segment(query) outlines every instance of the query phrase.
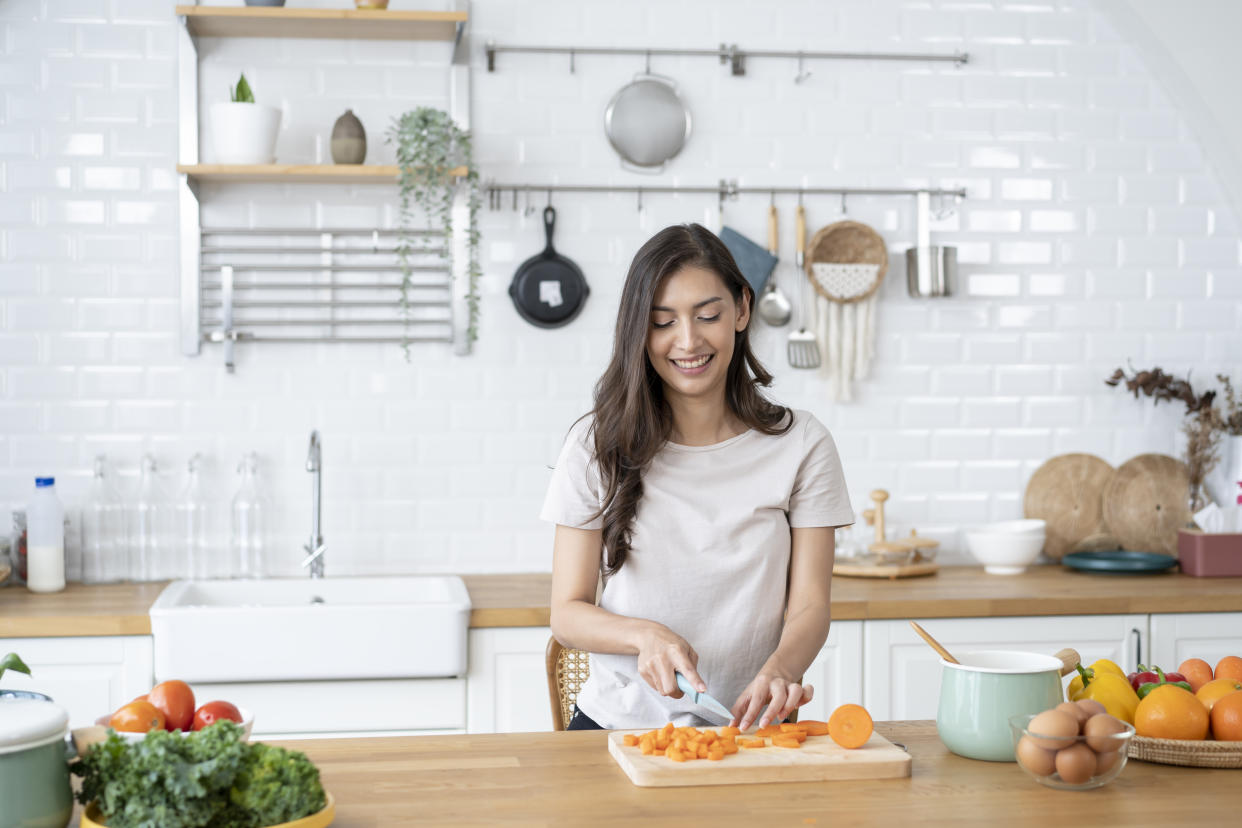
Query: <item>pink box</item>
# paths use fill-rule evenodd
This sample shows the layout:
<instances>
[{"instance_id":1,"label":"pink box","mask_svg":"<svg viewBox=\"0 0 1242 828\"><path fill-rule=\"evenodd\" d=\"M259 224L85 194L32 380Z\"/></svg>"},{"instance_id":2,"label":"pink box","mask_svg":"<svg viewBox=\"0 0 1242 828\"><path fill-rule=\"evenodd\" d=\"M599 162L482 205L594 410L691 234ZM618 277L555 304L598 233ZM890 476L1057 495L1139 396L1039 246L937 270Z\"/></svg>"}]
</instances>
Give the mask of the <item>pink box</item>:
<instances>
[{"instance_id":1,"label":"pink box","mask_svg":"<svg viewBox=\"0 0 1242 828\"><path fill-rule=\"evenodd\" d=\"M1178 532L1178 556L1181 570L1188 575L1199 577L1213 577L1242 576L1242 533L1206 533L1197 529L1183 529Z\"/></svg>"}]
</instances>

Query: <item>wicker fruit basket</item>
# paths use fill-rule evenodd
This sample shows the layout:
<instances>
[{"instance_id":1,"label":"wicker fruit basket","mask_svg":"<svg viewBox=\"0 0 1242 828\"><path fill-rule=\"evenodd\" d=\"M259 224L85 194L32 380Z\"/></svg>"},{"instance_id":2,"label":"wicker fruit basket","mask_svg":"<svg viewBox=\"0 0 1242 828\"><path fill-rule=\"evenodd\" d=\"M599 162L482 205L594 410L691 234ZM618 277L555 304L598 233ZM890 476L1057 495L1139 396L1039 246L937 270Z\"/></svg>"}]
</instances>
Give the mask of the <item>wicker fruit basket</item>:
<instances>
[{"instance_id":1,"label":"wicker fruit basket","mask_svg":"<svg viewBox=\"0 0 1242 828\"><path fill-rule=\"evenodd\" d=\"M1194 741L1154 738L1135 735L1129 742L1128 758L1157 763L1193 767L1220 768L1242 768L1242 741Z\"/></svg>"}]
</instances>

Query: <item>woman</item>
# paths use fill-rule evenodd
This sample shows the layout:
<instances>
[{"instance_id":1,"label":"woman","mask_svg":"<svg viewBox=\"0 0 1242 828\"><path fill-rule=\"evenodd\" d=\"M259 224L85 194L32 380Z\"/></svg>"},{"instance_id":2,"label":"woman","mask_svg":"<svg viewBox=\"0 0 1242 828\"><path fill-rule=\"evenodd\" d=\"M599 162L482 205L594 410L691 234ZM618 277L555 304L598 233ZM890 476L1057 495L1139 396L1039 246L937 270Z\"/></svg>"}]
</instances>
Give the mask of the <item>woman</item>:
<instances>
[{"instance_id":1,"label":"woman","mask_svg":"<svg viewBox=\"0 0 1242 828\"><path fill-rule=\"evenodd\" d=\"M748 332L753 294L722 241L702 226L691 224L665 228L636 253L623 288L610 363L596 386L594 410L572 427L557 463L541 516L556 524L551 605L551 631L563 645L591 652L589 679L580 690L570 729L655 727L664 723L725 725L722 717L690 702L677 688L675 672L731 707L732 723L744 729L781 720L812 697L813 688L799 682L829 634L833 529L854 520L837 453L829 433L812 415L770 403L758 390L772 381L749 347ZM597 582L602 571L604 589L596 606Z\"/></svg>"}]
</instances>

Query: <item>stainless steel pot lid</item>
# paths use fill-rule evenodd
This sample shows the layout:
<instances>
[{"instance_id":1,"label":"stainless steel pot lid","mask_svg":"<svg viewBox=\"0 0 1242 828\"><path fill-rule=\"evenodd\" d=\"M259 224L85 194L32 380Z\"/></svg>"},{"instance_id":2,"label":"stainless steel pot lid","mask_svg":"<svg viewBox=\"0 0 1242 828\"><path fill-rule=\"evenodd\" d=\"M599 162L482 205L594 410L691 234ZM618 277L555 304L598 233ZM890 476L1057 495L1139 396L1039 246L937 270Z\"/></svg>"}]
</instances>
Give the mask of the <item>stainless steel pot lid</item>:
<instances>
[{"instance_id":1,"label":"stainless steel pot lid","mask_svg":"<svg viewBox=\"0 0 1242 828\"><path fill-rule=\"evenodd\" d=\"M39 699L0 697L0 754L16 752L62 740L68 729L68 713L58 705L50 701Z\"/></svg>"},{"instance_id":2,"label":"stainless steel pot lid","mask_svg":"<svg viewBox=\"0 0 1242 828\"><path fill-rule=\"evenodd\" d=\"M681 151L691 132L692 122L690 113L671 79L655 74L640 74L615 94L605 111L605 130L610 143L624 161L641 168L660 168Z\"/></svg>"}]
</instances>

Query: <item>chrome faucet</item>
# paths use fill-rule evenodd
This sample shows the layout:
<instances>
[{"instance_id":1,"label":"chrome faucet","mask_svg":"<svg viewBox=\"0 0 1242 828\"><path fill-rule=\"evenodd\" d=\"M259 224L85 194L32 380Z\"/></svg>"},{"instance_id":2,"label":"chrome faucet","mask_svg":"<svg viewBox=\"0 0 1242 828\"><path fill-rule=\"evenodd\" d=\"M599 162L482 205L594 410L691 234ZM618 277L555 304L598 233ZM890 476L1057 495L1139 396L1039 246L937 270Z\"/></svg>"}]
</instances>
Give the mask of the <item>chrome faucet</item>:
<instances>
[{"instance_id":1,"label":"chrome faucet","mask_svg":"<svg viewBox=\"0 0 1242 828\"><path fill-rule=\"evenodd\" d=\"M321 493L322 471L321 444L317 429L311 432L306 466L306 470L313 475L312 490L312 528L309 543L302 547L307 554L301 565L309 568L310 578L324 578L324 553L326 548L321 531Z\"/></svg>"}]
</instances>

